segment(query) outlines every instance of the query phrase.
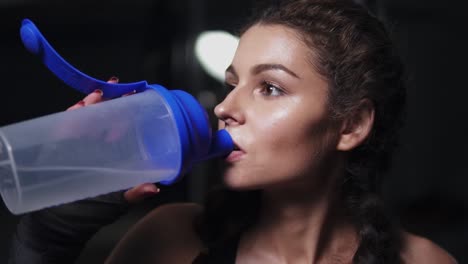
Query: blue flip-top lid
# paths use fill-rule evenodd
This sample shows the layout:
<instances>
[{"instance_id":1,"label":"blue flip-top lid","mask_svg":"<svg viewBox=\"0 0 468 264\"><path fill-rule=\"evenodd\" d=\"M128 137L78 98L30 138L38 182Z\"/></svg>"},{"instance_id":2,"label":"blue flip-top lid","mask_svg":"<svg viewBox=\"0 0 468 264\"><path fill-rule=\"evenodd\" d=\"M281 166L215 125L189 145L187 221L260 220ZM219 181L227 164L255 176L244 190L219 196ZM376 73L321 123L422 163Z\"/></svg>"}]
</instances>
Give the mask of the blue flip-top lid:
<instances>
[{"instance_id":1,"label":"blue flip-top lid","mask_svg":"<svg viewBox=\"0 0 468 264\"><path fill-rule=\"evenodd\" d=\"M213 136L207 113L204 109L193 96L186 92L181 90L168 90L162 86L153 84L147 87L153 89L159 93L172 111L173 116L177 125L181 146L181 153L183 163L179 172L174 178L160 182L166 184L170 184L178 180L179 177L189 170L194 163L216 157L229 154L233 149L233 143L232 139L226 130L218 130Z\"/></svg>"},{"instance_id":2,"label":"blue flip-top lid","mask_svg":"<svg viewBox=\"0 0 468 264\"><path fill-rule=\"evenodd\" d=\"M187 92L179 90L168 90L162 86L156 84L148 85L147 81L143 81L132 83L108 83L104 81L96 79L85 74L75 68L62 58L52 47L43 36L33 22L28 19L24 19L20 31L21 38L25 46L30 52L39 56L44 64L60 79L69 86L81 92L87 94L97 89L103 90L103 98L115 98L131 92L139 92L149 89L153 89L159 93L164 99L173 112L178 131L181 144L182 165L178 174L172 178L161 183L170 184L176 181L185 172L189 170L194 163L219 156L226 155L232 151L233 147L233 143L229 134L224 130L219 130L212 136L210 123L206 112L196 99Z\"/></svg>"}]
</instances>

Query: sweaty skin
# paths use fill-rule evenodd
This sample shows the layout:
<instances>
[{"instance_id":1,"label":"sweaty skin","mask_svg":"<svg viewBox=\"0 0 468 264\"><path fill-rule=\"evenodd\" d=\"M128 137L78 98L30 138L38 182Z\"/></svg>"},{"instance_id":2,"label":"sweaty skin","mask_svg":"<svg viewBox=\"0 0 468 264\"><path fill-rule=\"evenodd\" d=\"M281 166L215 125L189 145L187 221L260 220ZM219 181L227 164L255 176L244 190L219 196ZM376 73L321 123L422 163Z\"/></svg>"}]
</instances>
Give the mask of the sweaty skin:
<instances>
[{"instance_id":1,"label":"sweaty skin","mask_svg":"<svg viewBox=\"0 0 468 264\"><path fill-rule=\"evenodd\" d=\"M330 117L327 105L328 84L318 73L312 70L309 48L298 39L295 32L284 27L256 26L248 30L242 37L233 61L226 72L226 85L232 89L223 102L215 108L216 115L222 120L221 125L227 129L240 149L232 153L227 160L229 164L224 176L226 184L233 188L264 188L271 185L289 181L309 181L312 185L316 173L328 154L335 150L338 138L333 129L335 124Z\"/></svg>"}]
</instances>

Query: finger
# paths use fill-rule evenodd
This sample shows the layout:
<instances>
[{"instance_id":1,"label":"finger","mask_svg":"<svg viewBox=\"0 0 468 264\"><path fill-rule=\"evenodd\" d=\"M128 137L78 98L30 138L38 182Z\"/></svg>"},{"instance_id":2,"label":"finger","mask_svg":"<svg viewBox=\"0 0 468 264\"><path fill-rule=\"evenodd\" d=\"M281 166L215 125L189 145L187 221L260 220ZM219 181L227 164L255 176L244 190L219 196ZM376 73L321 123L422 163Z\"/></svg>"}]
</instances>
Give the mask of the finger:
<instances>
[{"instance_id":1,"label":"finger","mask_svg":"<svg viewBox=\"0 0 468 264\"><path fill-rule=\"evenodd\" d=\"M128 130L130 126L129 122L125 121L127 120L122 120L119 122L114 122L112 125L112 129L109 129L105 137L105 142L113 142L117 140L122 137L125 133L128 133Z\"/></svg>"},{"instance_id":2,"label":"finger","mask_svg":"<svg viewBox=\"0 0 468 264\"><path fill-rule=\"evenodd\" d=\"M113 76L106 82L111 83L118 83L119 82L119 78L115 76Z\"/></svg>"},{"instance_id":3,"label":"finger","mask_svg":"<svg viewBox=\"0 0 468 264\"><path fill-rule=\"evenodd\" d=\"M81 100L84 102L84 106L90 105L101 102L102 100L103 91L99 89L97 89L92 92L92 93L89 94L84 98Z\"/></svg>"},{"instance_id":4,"label":"finger","mask_svg":"<svg viewBox=\"0 0 468 264\"><path fill-rule=\"evenodd\" d=\"M68 108L67 111L77 109L87 105L94 104L103 101L102 94L103 96L103 92L101 90L97 89L91 93L74 105ZM111 77L108 81L108 83L118 83L119 81L120 80L116 77Z\"/></svg>"},{"instance_id":5,"label":"finger","mask_svg":"<svg viewBox=\"0 0 468 264\"><path fill-rule=\"evenodd\" d=\"M145 183L138 186L132 188L128 190L124 193L124 198L130 203L135 203L143 201L145 199L153 196L160 192L160 190L157 186L152 183Z\"/></svg>"},{"instance_id":6,"label":"finger","mask_svg":"<svg viewBox=\"0 0 468 264\"><path fill-rule=\"evenodd\" d=\"M66 111L74 110L82 107L86 104L85 103L83 100L80 100L79 102L72 106L67 109Z\"/></svg>"}]
</instances>

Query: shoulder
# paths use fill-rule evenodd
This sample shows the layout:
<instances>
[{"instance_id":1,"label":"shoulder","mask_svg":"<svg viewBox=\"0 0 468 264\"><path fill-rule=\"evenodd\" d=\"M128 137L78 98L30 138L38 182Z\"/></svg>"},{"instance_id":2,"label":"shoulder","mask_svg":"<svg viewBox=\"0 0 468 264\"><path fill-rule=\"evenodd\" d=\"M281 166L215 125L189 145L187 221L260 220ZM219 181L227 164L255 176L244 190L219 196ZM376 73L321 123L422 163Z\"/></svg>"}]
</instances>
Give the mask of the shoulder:
<instances>
[{"instance_id":1,"label":"shoulder","mask_svg":"<svg viewBox=\"0 0 468 264\"><path fill-rule=\"evenodd\" d=\"M174 204L163 205L153 210L131 228L114 249L106 263L144 263L148 262L169 263L190 263L198 254L203 249L203 245L194 230L193 225L194 220L203 210L200 205L192 203L178 203Z\"/></svg>"},{"instance_id":2,"label":"shoulder","mask_svg":"<svg viewBox=\"0 0 468 264\"><path fill-rule=\"evenodd\" d=\"M428 239L423 237L412 234L407 232L402 232L402 239L403 245L402 254L403 264L415 264L419 263L434 264L457 264L457 261L445 250Z\"/></svg>"}]
</instances>

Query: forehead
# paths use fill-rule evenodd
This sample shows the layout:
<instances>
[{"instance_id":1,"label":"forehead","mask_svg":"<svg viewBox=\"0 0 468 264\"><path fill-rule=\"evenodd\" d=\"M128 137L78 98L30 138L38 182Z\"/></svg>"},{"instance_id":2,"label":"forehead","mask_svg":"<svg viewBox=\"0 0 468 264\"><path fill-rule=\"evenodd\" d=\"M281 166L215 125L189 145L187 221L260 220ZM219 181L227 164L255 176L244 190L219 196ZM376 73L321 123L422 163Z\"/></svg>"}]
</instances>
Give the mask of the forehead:
<instances>
[{"instance_id":1,"label":"forehead","mask_svg":"<svg viewBox=\"0 0 468 264\"><path fill-rule=\"evenodd\" d=\"M255 25L250 28L241 36L238 48L233 61L234 66L249 66L246 64L253 64L272 63L281 64L293 70L299 74L303 74L312 70L311 57L312 52L299 37L299 33L294 30L284 26L278 25Z\"/></svg>"}]
</instances>

